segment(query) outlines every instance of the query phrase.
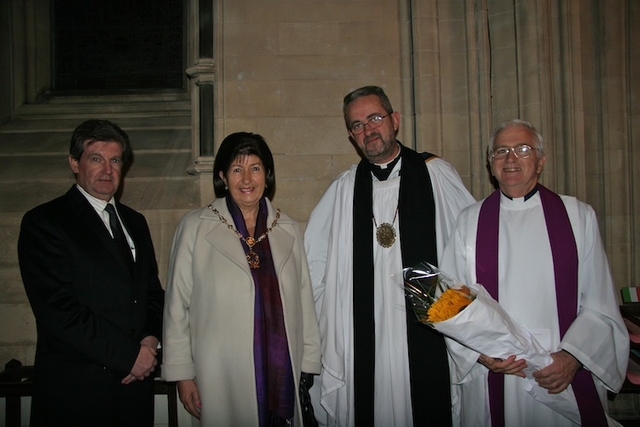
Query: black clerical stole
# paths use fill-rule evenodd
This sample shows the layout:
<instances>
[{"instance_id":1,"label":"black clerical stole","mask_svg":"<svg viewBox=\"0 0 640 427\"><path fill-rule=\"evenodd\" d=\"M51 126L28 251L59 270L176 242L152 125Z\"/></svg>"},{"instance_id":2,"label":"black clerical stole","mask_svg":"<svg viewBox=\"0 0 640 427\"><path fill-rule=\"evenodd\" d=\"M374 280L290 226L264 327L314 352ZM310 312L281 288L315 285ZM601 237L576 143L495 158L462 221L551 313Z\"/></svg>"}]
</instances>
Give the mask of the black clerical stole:
<instances>
[{"instance_id":1,"label":"black clerical stole","mask_svg":"<svg viewBox=\"0 0 640 427\"><path fill-rule=\"evenodd\" d=\"M372 214L373 189L370 163L363 159L358 166L354 189L353 234L353 272L354 372L354 418L357 426L374 426L375 394L374 386L375 366L375 333L373 285L374 281ZM452 426L449 370L444 338L432 329L419 322L411 310L406 310L413 426L432 426ZM426 153L420 154L401 145L402 166L400 171L399 202L399 227L403 267L413 266L422 260L437 265L436 226L435 218L436 212L431 180L424 161L433 155Z\"/></svg>"}]
</instances>

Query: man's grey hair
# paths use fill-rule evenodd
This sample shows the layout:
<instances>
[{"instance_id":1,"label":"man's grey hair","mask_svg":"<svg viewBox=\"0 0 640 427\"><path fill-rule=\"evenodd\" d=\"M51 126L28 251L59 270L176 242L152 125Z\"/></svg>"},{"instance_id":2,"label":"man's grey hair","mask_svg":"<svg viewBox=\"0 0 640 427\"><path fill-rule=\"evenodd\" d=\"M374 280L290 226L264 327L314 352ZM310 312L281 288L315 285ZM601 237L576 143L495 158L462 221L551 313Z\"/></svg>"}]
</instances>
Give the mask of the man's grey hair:
<instances>
[{"instance_id":1,"label":"man's grey hair","mask_svg":"<svg viewBox=\"0 0 640 427\"><path fill-rule=\"evenodd\" d=\"M364 86L353 91L346 95L343 100L343 115L347 129L350 130L351 122L350 124L347 115L347 108L349 104L357 99L365 96L374 95L378 97L387 115L393 113L393 109L390 101L383 89L377 86Z\"/></svg>"},{"instance_id":2,"label":"man's grey hair","mask_svg":"<svg viewBox=\"0 0 640 427\"><path fill-rule=\"evenodd\" d=\"M497 126L494 129L490 137L488 148L488 155L491 159L491 151L493 150L495 141L499 134L504 130L511 127L518 127L526 129L530 131L533 137L534 143L534 148L537 148L540 152L544 154L544 142L543 137L539 131L529 122L519 119L511 119L502 122Z\"/></svg>"}]
</instances>

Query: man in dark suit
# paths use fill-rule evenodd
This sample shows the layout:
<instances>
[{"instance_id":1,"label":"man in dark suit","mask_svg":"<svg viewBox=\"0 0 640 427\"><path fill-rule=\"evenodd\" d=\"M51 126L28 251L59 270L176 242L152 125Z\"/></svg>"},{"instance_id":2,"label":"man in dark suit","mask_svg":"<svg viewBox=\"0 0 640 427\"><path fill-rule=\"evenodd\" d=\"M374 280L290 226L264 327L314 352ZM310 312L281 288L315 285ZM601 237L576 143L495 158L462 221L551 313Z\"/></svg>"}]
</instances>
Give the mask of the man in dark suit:
<instances>
[{"instance_id":1,"label":"man in dark suit","mask_svg":"<svg viewBox=\"0 0 640 427\"><path fill-rule=\"evenodd\" d=\"M157 363L158 338L161 334L164 293L158 278L154 250L148 226L143 216L115 199L123 171L132 158L132 150L127 134L114 124L103 120L89 120L77 127L71 139L69 164L78 182L66 194L31 210L23 218L18 245L19 262L24 285L36 319L38 336L35 360L34 392L31 409L31 426L153 426L153 372Z\"/></svg>"}]
</instances>

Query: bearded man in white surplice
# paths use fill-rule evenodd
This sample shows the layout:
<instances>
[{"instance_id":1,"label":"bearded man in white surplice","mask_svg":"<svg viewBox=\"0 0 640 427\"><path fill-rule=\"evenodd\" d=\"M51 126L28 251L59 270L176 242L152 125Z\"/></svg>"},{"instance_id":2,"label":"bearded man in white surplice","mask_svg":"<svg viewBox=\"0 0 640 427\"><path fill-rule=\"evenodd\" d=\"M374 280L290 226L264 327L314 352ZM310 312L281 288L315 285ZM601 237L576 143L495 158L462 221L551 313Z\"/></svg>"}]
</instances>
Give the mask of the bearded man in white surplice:
<instances>
[{"instance_id":1,"label":"bearded man in white surplice","mask_svg":"<svg viewBox=\"0 0 640 427\"><path fill-rule=\"evenodd\" d=\"M366 86L349 93L343 100L343 112L349 137L362 156L361 162L342 173L333 181L312 212L304 235L322 341L323 369L311 392L320 425L399 427L432 425L451 426L451 400L446 347L442 336L418 322L411 311L407 312L402 287L402 269L422 261L436 263L459 212L475 201L450 163L429 153L419 153L400 143L396 138L400 124L400 114L392 109L389 99L380 87Z\"/></svg>"}]
</instances>

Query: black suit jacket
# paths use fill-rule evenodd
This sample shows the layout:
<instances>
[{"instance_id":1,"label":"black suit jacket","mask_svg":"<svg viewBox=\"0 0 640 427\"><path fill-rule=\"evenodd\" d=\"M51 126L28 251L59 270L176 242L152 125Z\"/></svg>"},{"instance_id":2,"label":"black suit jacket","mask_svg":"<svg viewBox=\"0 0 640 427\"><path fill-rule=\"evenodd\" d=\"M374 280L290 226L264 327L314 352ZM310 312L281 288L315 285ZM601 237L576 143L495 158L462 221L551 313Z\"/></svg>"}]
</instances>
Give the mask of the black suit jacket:
<instances>
[{"instance_id":1,"label":"black suit jacket","mask_svg":"<svg viewBox=\"0 0 640 427\"><path fill-rule=\"evenodd\" d=\"M126 386L120 384L120 380L128 375L138 355L141 339L149 335L161 338L164 292L159 281L154 249L146 220L141 214L122 204L117 205L119 213L136 245L136 261L131 271L122 258L104 223L75 185L65 195L31 210L23 218L18 245L19 262L24 285L36 319L38 336L35 360L34 395L32 401L32 425L151 425L153 421L153 380L138 381Z\"/></svg>"}]
</instances>

